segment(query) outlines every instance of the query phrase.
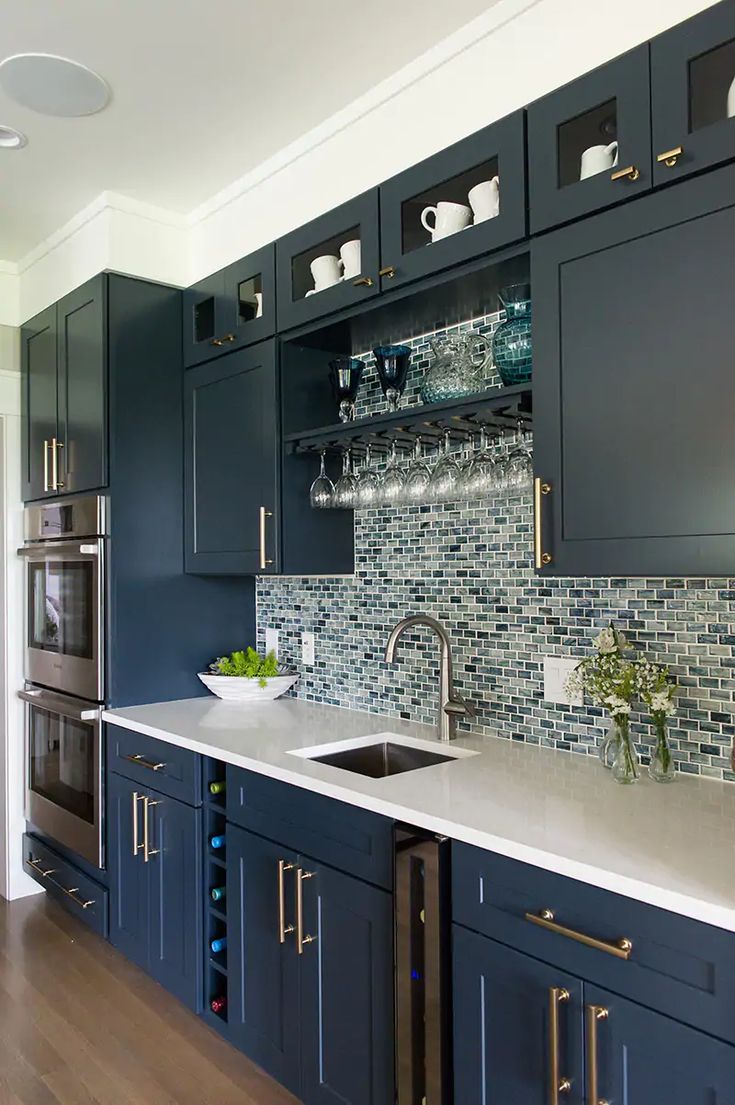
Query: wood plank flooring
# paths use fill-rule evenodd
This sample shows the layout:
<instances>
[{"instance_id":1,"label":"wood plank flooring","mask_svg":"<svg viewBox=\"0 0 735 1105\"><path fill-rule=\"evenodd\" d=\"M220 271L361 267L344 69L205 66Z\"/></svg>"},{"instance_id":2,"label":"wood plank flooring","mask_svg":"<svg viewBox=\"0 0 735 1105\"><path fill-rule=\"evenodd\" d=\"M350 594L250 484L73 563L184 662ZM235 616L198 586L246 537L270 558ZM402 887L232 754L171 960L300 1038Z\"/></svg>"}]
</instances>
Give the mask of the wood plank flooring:
<instances>
[{"instance_id":1,"label":"wood plank flooring","mask_svg":"<svg viewBox=\"0 0 735 1105\"><path fill-rule=\"evenodd\" d=\"M0 898L0 1105L299 1105L294 1098L144 974L45 895L9 903Z\"/></svg>"}]
</instances>

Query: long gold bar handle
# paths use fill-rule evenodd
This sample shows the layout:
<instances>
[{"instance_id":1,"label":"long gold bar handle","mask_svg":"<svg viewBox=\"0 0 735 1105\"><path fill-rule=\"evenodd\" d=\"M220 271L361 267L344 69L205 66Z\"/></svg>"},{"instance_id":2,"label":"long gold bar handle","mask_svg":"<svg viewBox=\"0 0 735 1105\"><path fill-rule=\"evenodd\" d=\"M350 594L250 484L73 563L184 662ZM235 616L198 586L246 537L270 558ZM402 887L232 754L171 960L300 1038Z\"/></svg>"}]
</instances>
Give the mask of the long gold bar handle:
<instances>
[{"instance_id":1,"label":"long gold bar handle","mask_svg":"<svg viewBox=\"0 0 735 1105\"><path fill-rule=\"evenodd\" d=\"M316 937L312 935L304 935L303 926L303 881L314 877L314 872L303 871L299 866L296 870L296 928L297 950L299 955L303 954L304 945L315 941Z\"/></svg>"},{"instance_id":2,"label":"long gold bar handle","mask_svg":"<svg viewBox=\"0 0 735 1105\"><path fill-rule=\"evenodd\" d=\"M618 170L611 175L611 181L616 181L626 179L632 181L638 180L640 176L640 172L636 165L631 165Z\"/></svg>"},{"instance_id":3,"label":"long gold bar handle","mask_svg":"<svg viewBox=\"0 0 735 1105\"><path fill-rule=\"evenodd\" d=\"M151 856L159 854L159 849L150 848L149 839L150 830L149 825L149 809L160 804L159 800L151 800L146 795L143 799L144 805L144 840L143 844L144 856L144 862L148 863Z\"/></svg>"},{"instance_id":4,"label":"long gold bar handle","mask_svg":"<svg viewBox=\"0 0 735 1105\"><path fill-rule=\"evenodd\" d=\"M259 527L260 539L259 543L260 553L260 569L264 570L273 563L272 559L268 559L266 553L266 519L272 517L272 512L267 510L265 506L261 506L259 510Z\"/></svg>"},{"instance_id":5,"label":"long gold bar handle","mask_svg":"<svg viewBox=\"0 0 735 1105\"><path fill-rule=\"evenodd\" d=\"M139 842L139 830L138 807L138 802L144 802L144 796L138 794L138 792L132 792L132 833L133 841L132 854L135 858L143 848L143 844Z\"/></svg>"},{"instance_id":6,"label":"long gold bar handle","mask_svg":"<svg viewBox=\"0 0 735 1105\"><path fill-rule=\"evenodd\" d=\"M44 439L43 446L43 459L44 481L44 491L47 492L50 490L49 483L49 472L48 453L49 443L48 439Z\"/></svg>"},{"instance_id":7,"label":"long gold bar handle","mask_svg":"<svg viewBox=\"0 0 735 1105\"><path fill-rule=\"evenodd\" d=\"M55 439L54 438L55 443L53 457L54 485L55 483L54 490L59 490L65 486L64 481L59 479L58 450L63 449L65 444Z\"/></svg>"},{"instance_id":8,"label":"long gold bar handle","mask_svg":"<svg viewBox=\"0 0 735 1105\"><path fill-rule=\"evenodd\" d=\"M587 1093L586 1097L587 1105L609 1105L609 1101L598 1097L599 1066L598 1061L598 1039L597 1034L598 1022L607 1019L609 1015L608 1009L595 1005L586 1005L587 1075Z\"/></svg>"},{"instance_id":9,"label":"long gold bar handle","mask_svg":"<svg viewBox=\"0 0 735 1105\"><path fill-rule=\"evenodd\" d=\"M552 555L543 550L542 521L542 497L551 493L552 487L550 483L544 481L537 476L534 480L534 559L536 569L540 569L552 562Z\"/></svg>"},{"instance_id":10,"label":"long gold bar handle","mask_svg":"<svg viewBox=\"0 0 735 1105\"><path fill-rule=\"evenodd\" d=\"M294 864L288 863L282 859L278 859L278 902L279 924L279 941L281 944L285 943L287 934L295 931L295 926L292 924L286 925L285 920L285 903L284 872L294 869Z\"/></svg>"},{"instance_id":11,"label":"long gold bar handle","mask_svg":"<svg viewBox=\"0 0 735 1105\"><path fill-rule=\"evenodd\" d=\"M668 167L673 167L677 164L678 160L682 155L684 151L682 146L678 146L676 147L658 154L656 159L658 163L663 163Z\"/></svg>"},{"instance_id":12,"label":"long gold bar handle","mask_svg":"<svg viewBox=\"0 0 735 1105\"><path fill-rule=\"evenodd\" d=\"M585 945L607 953L621 959L628 960L631 956L633 945L631 940L624 937L614 942L602 940L561 925L554 920L554 913L548 909L543 909L538 913L527 912L524 916L526 920L536 925Z\"/></svg>"},{"instance_id":13,"label":"long gold bar handle","mask_svg":"<svg viewBox=\"0 0 735 1105\"><path fill-rule=\"evenodd\" d=\"M166 767L166 762L153 762L146 759L140 754L132 754L121 757L127 761L155 772L159 771Z\"/></svg>"},{"instance_id":14,"label":"long gold bar handle","mask_svg":"<svg viewBox=\"0 0 735 1105\"><path fill-rule=\"evenodd\" d=\"M29 865L34 868L37 872L60 890L79 906L84 910L95 904L95 899L83 900L77 897L78 887L67 888L51 877L56 871L56 869L49 869L43 870L39 865L41 861L31 857L29 860Z\"/></svg>"},{"instance_id":15,"label":"long gold bar handle","mask_svg":"<svg viewBox=\"0 0 735 1105\"><path fill-rule=\"evenodd\" d=\"M50 440L51 458L51 473L50 490L55 491L58 489L58 481L57 458L56 448L57 440L55 436Z\"/></svg>"},{"instance_id":16,"label":"long gold bar handle","mask_svg":"<svg viewBox=\"0 0 735 1105\"><path fill-rule=\"evenodd\" d=\"M559 1005L568 1002L570 995L566 989L552 986L549 990L548 1033L549 1065L549 1078L548 1097L549 1105L559 1105L559 1095L568 1093L571 1088L571 1081L566 1077L560 1075L559 1062L560 1040Z\"/></svg>"}]
</instances>

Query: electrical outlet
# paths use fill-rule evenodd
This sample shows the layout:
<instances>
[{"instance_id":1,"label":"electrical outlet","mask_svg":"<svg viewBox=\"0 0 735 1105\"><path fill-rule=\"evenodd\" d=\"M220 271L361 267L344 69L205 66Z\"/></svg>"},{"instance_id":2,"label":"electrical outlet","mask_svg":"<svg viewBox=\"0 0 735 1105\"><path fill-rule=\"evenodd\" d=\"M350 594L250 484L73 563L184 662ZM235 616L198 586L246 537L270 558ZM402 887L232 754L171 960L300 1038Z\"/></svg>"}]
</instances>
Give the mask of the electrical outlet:
<instances>
[{"instance_id":1,"label":"electrical outlet","mask_svg":"<svg viewBox=\"0 0 735 1105\"><path fill-rule=\"evenodd\" d=\"M302 632L301 638L302 644L302 663L306 666L313 666L315 662L315 637L313 632Z\"/></svg>"},{"instance_id":2,"label":"electrical outlet","mask_svg":"<svg viewBox=\"0 0 735 1105\"><path fill-rule=\"evenodd\" d=\"M278 658L279 650L279 633L278 629L269 627L265 631L265 645L266 653L274 652Z\"/></svg>"},{"instance_id":3,"label":"electrical outlet","mask_svg":"<svg viewBox=\"0 0 735 1105\"><path fill-rule=\"evenodd\" d=\"M570 696L565 687L566 680L576 667L579 661L575 658L552 656L545 656L544 661L544 701L568 705L582 705L583 700L581 695Z\"/></svg>"}]
</instances>

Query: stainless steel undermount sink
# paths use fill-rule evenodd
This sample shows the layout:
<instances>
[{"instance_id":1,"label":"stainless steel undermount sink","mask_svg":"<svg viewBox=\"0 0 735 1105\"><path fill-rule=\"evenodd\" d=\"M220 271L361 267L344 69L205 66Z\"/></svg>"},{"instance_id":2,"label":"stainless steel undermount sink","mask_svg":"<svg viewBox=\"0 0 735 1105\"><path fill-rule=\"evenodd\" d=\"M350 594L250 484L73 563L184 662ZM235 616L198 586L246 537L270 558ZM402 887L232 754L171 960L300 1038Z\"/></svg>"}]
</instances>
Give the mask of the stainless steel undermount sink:
<instances>
[{"instance_id":1,"label":"stainless steel undermount sink","mask_svg":"<svg viewBox=\"0 0 735 1105\"><path fill-rule=\"evenodd\" d=\"M450 761L457 757L414 746L384 741L384 742L343 749L325 754L308 757L314 762L319 762L374 778L382 778Z\"/></svg>"}]
</instances>

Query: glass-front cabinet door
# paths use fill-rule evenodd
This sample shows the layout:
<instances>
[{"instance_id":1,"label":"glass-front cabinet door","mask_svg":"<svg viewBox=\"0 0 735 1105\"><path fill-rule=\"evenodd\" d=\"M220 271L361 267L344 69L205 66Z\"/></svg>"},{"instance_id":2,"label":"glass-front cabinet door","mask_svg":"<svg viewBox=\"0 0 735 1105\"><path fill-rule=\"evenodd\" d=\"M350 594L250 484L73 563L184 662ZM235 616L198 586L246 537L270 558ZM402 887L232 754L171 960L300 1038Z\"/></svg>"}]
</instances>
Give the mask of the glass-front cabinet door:
<instances>
[{"instance_id":1,"label":"glass-front cabinet door","mask_svg":"<svg viewBox=\"0 0 735 1105\"><path fill-rule=\"evenodd\" d=\"M525 127L524 112L519 111L491 125L405 171L380 186L381 236L381 283L384 290L433 273L523 238L526 232Z\"/></svg>"},{"instance_id":2,"label":"glass-front cabinet door","mask_svg":"<svg viewBox=\"0 0 735 1105\"><path fill-rule=\"evenodd\" d=\"M376 293L379 285L378 212L378 191L377 187L345 203L285 236L276 245L278 324L279 331L286 330L343 308L351 307Z\"/></svg>"},{"instance_id":3,"label":"glass-front cabinet door","mask_svg":"<svg viewBox=\"0 0 735 1105\"><path fill-rule=\"evenodd\" d=\"M258 342L272 336L275 330L275 245L270 244L199 282L184 292L183 342L185 367L203 362L235 349Z\"/></svg>"},{"instance_id":4,"label":"glass-front cabinet door","mask_svg":"<svg viewBox=\"0 0 735 1105\"><path fill-rule=\"evenodd\" d=\"M652 185L650 124L649 47L645 44L564 86L531 105L528 110L529 189L532 234L648 191Z\"/></svg>"},{"instance_id":5,"label":"glass-front cabinet door","mask_svg":"<svg viewBox=\"0 0 735 1105\"><path fill-rule=\"evenodd\" d=\"M735 0L725 0L659 36L651 42L653 151L655 183L664 183L735 157Z\"/></svg>"}]
</instances>

